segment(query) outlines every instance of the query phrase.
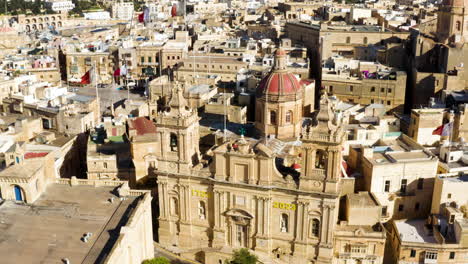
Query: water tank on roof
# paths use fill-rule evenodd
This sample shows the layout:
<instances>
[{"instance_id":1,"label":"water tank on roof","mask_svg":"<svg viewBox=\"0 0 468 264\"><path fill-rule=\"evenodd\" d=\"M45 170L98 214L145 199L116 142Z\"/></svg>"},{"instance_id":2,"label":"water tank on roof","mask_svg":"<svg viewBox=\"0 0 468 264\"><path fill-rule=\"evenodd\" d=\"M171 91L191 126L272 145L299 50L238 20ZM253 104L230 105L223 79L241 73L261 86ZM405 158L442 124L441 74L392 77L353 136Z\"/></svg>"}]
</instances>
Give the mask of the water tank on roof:
<instances>
[{"instance_id":1,"label":"water tank on roof","mask_svg":"<svg viewBox=\"0 0 468 264\"><path fill-rule=\"evenodd\" d=\"M464 164L468 165L468 153L464 153L461 159L461 160Z\"/></svg>"}]
</instances>

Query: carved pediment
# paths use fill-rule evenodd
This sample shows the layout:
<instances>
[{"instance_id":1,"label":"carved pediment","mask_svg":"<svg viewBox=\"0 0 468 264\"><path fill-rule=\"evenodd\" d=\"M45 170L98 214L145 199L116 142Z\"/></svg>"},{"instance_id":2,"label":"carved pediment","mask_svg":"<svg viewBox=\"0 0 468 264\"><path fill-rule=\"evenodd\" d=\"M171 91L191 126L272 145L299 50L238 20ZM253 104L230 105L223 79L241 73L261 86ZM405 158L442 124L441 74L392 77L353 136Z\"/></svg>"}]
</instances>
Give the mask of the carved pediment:
<instances>
[{"instance_id":1,"label":"carved pediment","mask_svg":"<svg viewBox=\"0 0 468 264\"><path fill-rule=\"evenodd\" d=\"M223 214L227 217L230 217L232 220L238 224L241 224L246 225L250 223L250 220L254 218L255 217L246 211L241 209L234 208L227 211Z\"/></svg>"}]
</instances>

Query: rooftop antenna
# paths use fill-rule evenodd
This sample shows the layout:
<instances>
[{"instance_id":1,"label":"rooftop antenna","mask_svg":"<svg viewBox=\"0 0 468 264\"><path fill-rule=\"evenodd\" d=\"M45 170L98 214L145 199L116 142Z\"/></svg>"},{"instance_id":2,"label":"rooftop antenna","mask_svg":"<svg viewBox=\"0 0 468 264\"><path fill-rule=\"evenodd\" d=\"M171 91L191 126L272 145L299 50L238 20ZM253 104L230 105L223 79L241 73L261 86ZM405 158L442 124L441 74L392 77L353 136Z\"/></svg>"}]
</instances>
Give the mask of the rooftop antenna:
<instances>
[{"instance_id":1,"label":"rooftop antenna","mask_svg":"<svg viewBox=\"0 0 468 264\"><path fill-rule=\"evenodd\" d=\"M97 69L97 63L95 59L94 64L93 70L94 72L94 77L95 89L97 105L97 116L98 124L100 121L100 100L98 90L98 86ZM97 123L96 125L98 125Z\"/></svg>"}]
</instances>

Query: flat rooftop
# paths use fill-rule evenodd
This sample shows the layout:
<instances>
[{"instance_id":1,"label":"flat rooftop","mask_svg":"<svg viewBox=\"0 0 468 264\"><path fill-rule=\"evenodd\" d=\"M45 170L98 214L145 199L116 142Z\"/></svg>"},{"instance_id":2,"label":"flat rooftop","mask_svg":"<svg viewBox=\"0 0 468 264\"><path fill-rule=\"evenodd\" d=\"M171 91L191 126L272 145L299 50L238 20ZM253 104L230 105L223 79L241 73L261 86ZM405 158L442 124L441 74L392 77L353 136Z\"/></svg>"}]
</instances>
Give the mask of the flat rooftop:
<instances>
[{"instance_id":1,"label":"flat rooftop","mask_svg":"<svg viewBox=\"0 0 468 264\"><path fill-rule=\"evenodd\" d=\"M119 234L120 226L125 225L136 203L136 198L131 198L121 201L112 193L113 187L74 186L51 184L40 198L33 204L28 205L7 201L0 205L0 249L1 263L62 263L62 259L67 258L73 263L98 263L103 260L114 244ZM81 240L82 236L89 232L93 234L86 244ZM107 200L112 197L116 197L112 204Z\"/></svg>"},{"instance_id":2,"label":"flat rooftop","mask_svg":"<svg viewBox=\"0 0 468 264\"><path fill-rule=\"evenodd\" d=\"M396 226L402 242L421 243L437 243L436 239L428 234L428 230L425 226L426 219L416 219L412 220L399 220L394 222Z\"/></svg>"}]
</instances>

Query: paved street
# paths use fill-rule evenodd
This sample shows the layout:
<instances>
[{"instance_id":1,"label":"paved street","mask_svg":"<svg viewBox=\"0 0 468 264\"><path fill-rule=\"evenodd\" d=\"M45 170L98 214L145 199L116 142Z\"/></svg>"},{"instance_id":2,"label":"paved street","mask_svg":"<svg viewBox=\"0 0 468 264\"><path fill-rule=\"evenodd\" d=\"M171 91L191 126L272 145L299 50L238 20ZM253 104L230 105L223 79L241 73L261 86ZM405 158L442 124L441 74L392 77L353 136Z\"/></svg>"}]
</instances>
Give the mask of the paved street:
<instances>
[{"instance_id":1,"label":"paved street","mask_svg":"<svg viewBox=\"0 0 468 264\"><path fill-rule=\"evenodd\" d=\"M143 99L144 97L143 93L138 93L132 90L131 91L125 90L117 90L118 84L114 87L108 85L98 89L100 103L101 113L105 112L106 110L110 108L111 104L127 98L134 99ZM70 87L70 91L71 90L76 93L81 95L92 96L96 96L96 89L94 85L88 85L83 87Z\"/></svg>"}]
</instances>

